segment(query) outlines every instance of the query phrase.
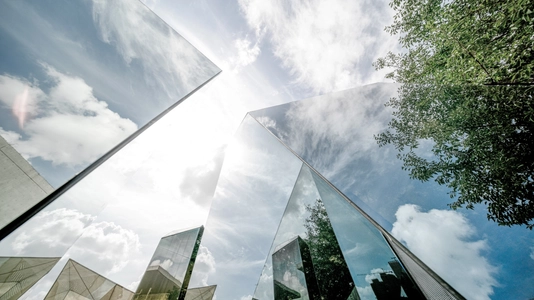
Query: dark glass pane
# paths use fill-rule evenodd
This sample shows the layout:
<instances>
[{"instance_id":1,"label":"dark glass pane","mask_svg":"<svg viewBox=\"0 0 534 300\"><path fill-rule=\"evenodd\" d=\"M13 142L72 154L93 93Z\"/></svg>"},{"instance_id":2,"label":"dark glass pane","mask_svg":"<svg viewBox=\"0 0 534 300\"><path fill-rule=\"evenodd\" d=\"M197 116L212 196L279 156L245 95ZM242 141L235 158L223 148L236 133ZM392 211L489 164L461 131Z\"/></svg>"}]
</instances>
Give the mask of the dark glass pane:
<instances>
[{"instance_id":1,"label":"dark glass pane","mask_svg":"<svg viewBox=\"0 0 534 300\"><path fill-rule=\"evenodd\" d=\"M381 232L355 208L352 204L316 173L312 171L313 179L316 185L338 241L361 298L366 299L400 299L401 297L409 299L424 299L416 286L410 279L401 263L386 241Z\"/></svg>"}]
</instances>

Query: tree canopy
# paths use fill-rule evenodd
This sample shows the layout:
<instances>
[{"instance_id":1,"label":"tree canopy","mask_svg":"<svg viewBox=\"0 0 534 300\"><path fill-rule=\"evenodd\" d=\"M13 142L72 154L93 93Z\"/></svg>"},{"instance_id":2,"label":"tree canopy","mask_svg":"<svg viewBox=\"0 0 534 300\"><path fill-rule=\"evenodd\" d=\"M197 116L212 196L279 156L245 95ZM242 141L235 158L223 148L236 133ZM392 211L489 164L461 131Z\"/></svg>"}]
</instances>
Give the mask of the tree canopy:
<instances>
[{"instance_id":1,"label":"tree canopy","mask_svg":"<svg viewBox=\"0 0 534 300\"><path fill-rule=\"evenodd\" d=\"M309 205L305 207L310 214L304 225L307 231L307 238L304 240L307 242L313 262L314 269L322 299L348 299L355 286L339 245L322 200L317 199L314 205Z\"/></svg>"},{"instance_id":2,"label":"tree canopy","mask_svg":"<svg viewBox=\"0 0 534 300\"><path fill-rule=\"evenodd\" d=\"M398 156L413 178L425 181L432 179L451 188L450 196L457 199L449 206L471 208L480 203L487 205L489 218L501 225L524 225L530 229L534 228L534 135L534 59L534 6L532 1L412 0L395 0L390 4L396 11L393 24L385 29L390 33L400 35L400 43L407 51L399 54L391 53L375 62L375 68L394 68L387 76L402 84L397 97L391 99L387 104L395 109L389 128L375 137L380 145L393 144L399 152ZM419 149L424 140L432 149L426 152Z\"/></svg>"},{"instance_id":3,"label":"tree canopy","mask_svg":"<svg viewBox=\"0 0 534 300\"><path fill-rule=\"evenodd\" d=\"M408 51L401 53L389 53L375 62L375 67L395 69L386 76L400 83L469 84L507 85L512 84L534 84L534 3L530 0L454 0L450 1L438 0L393 0L389 5L395 10L394 23L386 28L387 33L400 36L399 43Z\"/></svg>"}]
</instances>

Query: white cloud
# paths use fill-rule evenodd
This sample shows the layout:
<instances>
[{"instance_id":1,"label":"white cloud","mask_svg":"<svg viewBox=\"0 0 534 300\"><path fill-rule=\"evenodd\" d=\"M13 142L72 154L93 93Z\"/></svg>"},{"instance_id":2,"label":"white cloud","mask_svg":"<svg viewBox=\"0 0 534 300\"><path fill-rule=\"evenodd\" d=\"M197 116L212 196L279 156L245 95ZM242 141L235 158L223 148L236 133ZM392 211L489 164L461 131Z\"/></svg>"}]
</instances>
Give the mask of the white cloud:
<instances>
[{"instance_id":1,"label":"white cloud","mask_svg":"<svg viewBox=\"0 0 534 300\"><path fill-rule=\"evenodd\" d=\"M68 248L69 250L65 255L103 274L111 274L121 271L128 263L131 258L139 254L140 248L139 238L137 234L111 222L95 222L96 218L89 214L85 214L73 209L60 208L38 214L32 221L32 226L25 226L23 231L12 241L12 248L19 255L62 256Z\"/></svg>"},{"instance_id":2,"label":"white cloud","mask_svg":"<svg viewBox=\"0 0 534 300\"><path fill-rule=\"evenodd\" d=\"M371 287L371 286L368 285L364 287L357 287L357 290L361 300L372 300L376 299L376 297Z\"/></svg>"},{"instance_id":3,"label":"white cloud","mask_svg":"<svg viewBox=\"0 0 534 300\"><path fill-rule=\"evenodd\" d=\"M386 1L357 1L345 0L339 1L317 0L284 1L240 0L240 6L250 27L254 30L259 41L267 37L272 45L273 52L296 77L296 81L310 87L316 91L325 92L349 88L358 85L383 80L385 72L375 72L370 63L391 50L395 50L398 46L396 39L383 31L384 27L392 22L392 11L388 6Z\"/></svg>"},{"instance_id":4,"label":"white cloud","mask_svg":"<svg viewBox=\"0 0 534 300\"><path fill-rule=\"evenodd\" d=\"M69 251L68 255L74 258L81 263L106 275L119 272L129 263L130 259L138 255L140 251L140 244L138 235L131 230L126 229L112 222L94 222L85 229L82 235Z\"/></svg>"},{"instance_id":5,"label":"white cloud","mask_svg":"<svg viewBox=\"0 0 534 300\"><path fill-rule=\"evenodd\" d=\"M234 41L234 45L237 51L236 56L230 61L235 65L243 67L253 63L257 58L261 52L258 43L255 43L252 47L250 39L245 38L243 39L237 39Z\"/></svg>"},{"instance_id":6,"label":"white cloud","mask_svg":"<svg viewBox=\"0 0 534 300\"><path fill-rule=\"evenodd\" d=\"M384 273L384 270L380 268L376 268L371 270L371 274L366 275L364 280L370 284L371 284L373 279L378 279L381 281L380 273Z\"/></svg>"},{"instance_id":7,"label":"white cloud","mask_svg":"<svg viewBox=\"0 0 534 300\"><path fill-rule=\"evenodd\" d=\"M94 221L95 217L88 214L84 214L72 209L61 208L50 211L43 212L34 217L30 226L25 226L12 243L12 247L17 255L35 255L36 252L41 256L47 256L62 255L67 248L82 234L84 229L92 222Z\"/></svg>"},{"instance_id":8,"label":"white cloud","mask_svg":"<svg viewBox=\"0 0 534 300\"><path fill-rule=\"evenodd\" d=\"M530 256L530 258L534 260L534 247L530 247L531 251Z\"/></svg>"},{"instance_id":9,"label":"white cloud","mask_svg":"<svg viewBox=\"0 0 534 300\"><path fill-rule=\"evenodd\" d=\"M215 155L206 163L201 164L197 166L189 167L184 170L183 179L180 185L180 192L183 197L187 197L193 201L198 205L208 207L211 203L221 170L223 162L225 150L226 146L224 146L217 150Z\"/></svg>"},{"instance_id":10,"label":"white cloud","mask_svg":"<svg viewBox=\"0 0 534 300\"><path fill-rule=\"evenodd\" d=\"M92 88L85 83L83 79L64 74L47 65L43 66L52 84L46 93L35 83L31 83L24 79L7 75L0 77L0 101L9 106L13 106L14 112L19 122L22 134L4 130L0 127L0 132L25 158L40 157L57 165L61 164L73 166L92 162L102 154L135 131L138 127L131 120L126 119L109 109L106 102L98 100L93 94Z\"/></svg>"},{"instance_id":11,"label":"white cloud","mask_svg":"<svg viewBox=\"0 0 534 300\"><path fill-rule=\"evenodd\" d=\"M287 125L287 132L280 133L290 148L296 151L325 176L329 178L332 173L343 171L345 166L360 157L373 158L377 155L374 135L380 132L387 127L387 122L391 117L390 109L384 109L383 105L395 92L397 86L393 84L370 85L302 101L293 102L286 113ZM380 157L375 160L380 161L384 158Z\"/></svg>"},{"instance_id":12,"label":"white cloud","mask_svg":"<svg viewBox=\"0 0 534 300\"><path fill-rule=\"evenodd\" d=\"M216 264L215 259L210 251L206 246L200 245L199 249L195 263L193 275L190 282L190 287L203 286L208 286L209 276L216 273Z\"/></svg>"},{"instance_id":13,"label":"white cloud","mask_svg":"<svg viewBox=\"0 0 534 300\"><path fill-rule=\"evenodd\" d=\"M142 5L134 5L128 0L109 1L105 0L93 0L93 18L103 41L114 46L126 62L130 63L135 60L141 63L146 73L145 80L150 84L162 89L170 96L183 95L183 91L190 91L214 75L219 69L214 65L187 41L177 34L169 26L163 26L158 16Z\"/></svg>"},{"instance_id":14,"label":"white cloud","mask_svg":"<svg viewBox=\"0 0 534 300\"><path fill-rule=\"evenodd\" d=\"M475 234L475 229L464 216L457 212L453 211L432 209L428 212L422 212L419 207L411 204L406 204L399 207L396 214L397 220L393 225L392 233L396 238L405 243L410 250L468 299L489 299L493 292L493 287L497 285L494 275L498 269L483 256L483 252L489 250L485 240L473 240L472 238Z\"/></svg>"}]
</instances>

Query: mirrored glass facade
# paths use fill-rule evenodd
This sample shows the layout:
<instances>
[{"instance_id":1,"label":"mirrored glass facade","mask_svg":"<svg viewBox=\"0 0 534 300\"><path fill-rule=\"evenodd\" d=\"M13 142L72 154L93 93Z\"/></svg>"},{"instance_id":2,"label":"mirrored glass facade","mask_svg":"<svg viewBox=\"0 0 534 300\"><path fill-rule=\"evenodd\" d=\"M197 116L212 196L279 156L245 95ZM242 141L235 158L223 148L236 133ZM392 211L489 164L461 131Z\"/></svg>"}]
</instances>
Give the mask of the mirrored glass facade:
<instances>
[{"instance_id":1,"label":"mirrored glass facade","mask_svg":"<svg viewBox=\"0 0 534 300\"><path fill-rule=\"evenodd\" d=\"M387 242L378 228L367 219L327 182L307 166L303 165L273 243L272 261L268 259L254 295L255 299L424 299L423 295ZM288 241L283 240L292 235L297 235ZM424 277L432 277L428 274L420 274Z\"/></svg>"},{"instance_id":2,"label":"mirrored glass facade","mask_svg":"<svg viewBox=\"0 0 534 300\"><path fill-rule=\"evenodd\" d=\"M392 113L382 105L397 94L398 84L374 84L251 112L250 114L268 130L322 175L364 213L407 248L412 261L420 260L432 270L466 298L484 297L494 299L508 298L512 294L519 298L528 298L534 296L534 289L523 289L533 279L531 249L534 239L531 231L519 226L505 227L490 221L486 218L487 210L486 205L476 205L471 209L452 210L446 205L452 202L449 189L433 181L421 182L410 179L408 172L402 169L402 163L396 156L398 152L391 146L378 147L374 136L387 128ZM464 87L464 92L458 87L451 90L449 95L461 94L477 95L492 103L500 98L504 103L517 96L524 103L531 101L530 90L520 87ZM418 154L429 151L430 144L421 143ZM406 262L404 267L409 270L413 265L414 275L421 268ZM402 251L395 250L399 258L405 256ZM430 289L438 282L427 282ZM336 211L346 211L346 207L339 207ZM523 119L523 113L514 112ZM390 242L393 248L399 245ZM325 201L324 194L320 198Z\"/></svg>"},{"instance_id":3,"label":"mirrored glass facade","mask_svg":"<svg viewBox=\"0 0 534 300\"><path fill-rule=\"evenodd\" d=\"M248 300L287 299L483 299L532 298L534 294L534 236L523 228L506 228L487 221L483 205L467 211L450 209L448 190L434 183L422 183L411 180L397 159L395 148L378 146L373 136L386 128L392 112L382 105L397 93L398 84L375 84L247 113L233 139L212 157L209 168L180 167L180 163L196 156L203 157L206 143L194 129L212 122L203 114L209 105L197 111L183 105L170 113L171 109L211 80L220 70L138 1L22 1L0 4L0 42L10 47L0 47L0 104L0 202L16 199L20 213L26 209L23 199L30 203L46 197L79 171L85 176L57 194L55 200L0 242L0 299L137 299L141 300L224 299ZM168 125L147 127L167 112L177 119L185 118L181 131ZM0 221L6 223L19 213L4 205L0 206ZM144 130L154 130L161 140L140 135L128 145L124 143ZM164 159L155 164L153 159L168 149ZM195 228L170 233L174 228ZM193 149L189 154L177 150L183 148ZM526 104L532 95L525 93Z\"/></svg>"},{"instance_id":4,"label":"mirrored glass facade","mask_svg":"<svg viewBox=\"0 0 534 300\"><path fill-rule=\"evenodd\" d=\"M197 255L204 230L203 225L201 227L171 234L162 238L159 243L138 287L136 293L136 299L143 299L147 297L152 297L149 299L155 299L159 297L168 297L174 290L177 295L179 300L184 299L188 286Z\"/></svg>"},{"instance_id":5,"label":"mirrored glass facade","mask_svg":"<svg viewBox=\"0 0 534 300\"><path fill-rule=\"evenodd\" d=\"M0 181L0 189L8 189L17 186L23 191L0 197L2 206L10 208L0 214L2 228L45 197L50 187L58 188L75 176L81 178L149 126L149 122L160 117L221 71L221 70L140 2L124 0L115 2L89 1L70 1L66 3L54 1L29 1L1 2L0 7L0 58L0 136L32 165L32 170L48 189L30 192L35 184L20 185L26 175L13 173L11 177Z\"/></svg>"},{"instance_id":6,"label":"mirrored glass facade","mask_svg":"<svg viewBox=\"0 0 534 300\"><path fill-rule=\"evenodd\" d=\"M279 246L276 251L272 254L273 274L273 289L274 299L320 299L320 296L313 264L310 253L309 247L303 239L298 236L297 237Z\"/></svg>"}]
</instances>

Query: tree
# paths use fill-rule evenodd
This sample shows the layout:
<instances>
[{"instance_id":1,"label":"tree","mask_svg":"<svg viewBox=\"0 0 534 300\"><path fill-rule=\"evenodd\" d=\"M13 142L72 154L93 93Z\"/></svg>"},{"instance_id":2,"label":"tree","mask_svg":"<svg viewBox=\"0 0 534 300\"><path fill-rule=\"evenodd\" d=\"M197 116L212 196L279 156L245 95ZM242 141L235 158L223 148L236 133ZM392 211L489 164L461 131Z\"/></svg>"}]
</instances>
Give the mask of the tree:
<instances>
[{"instance_id":1,"label":"tree","mask_svg":"<svg viewBox=\"0 0 534 300\"><path fill-rule=\"evenodd\" d=\"M355 287L353 280L332 227L325 208L321 200L318 198L313 206L307 204L306 209L310 214L304 225L307 231L307 236L306 243L308 244L313 263L315 273L321 294L322 299L347 299Z\"/></svg>"},{"instance_id":2,"label":"tree","mask_svg":"<svg viewBox=\"0 0 534 300\"><path fill-rule=\"evenodd\" d=\"M389 4L396 12L394 23L386 28L389 33L399 35L400 44L406 51L402 53L390 53L373 63L377 69L394 68L387 76L402 84L398 96L385 104L396 109L388 130L376 136L379 145L393 144L399 151L399 157L412 178L424 181L432 179L451 188L450 198L459 197L450 206L455 209L464 206L472 209L476 203L485 203L488 208L488 218L502 225L525 225L530 229L534 228L533 165L532 155L534 120L533 114L534 58L534 6L532 0L394 0ZM423 139L432 144L432 157L425 157L417 149Z\"/></svg>"},{"instance_id":3,"label":"tree","mask_svg":"<svg viewBox=\"0 0 534 300\"><path fill-rule=\"evenodd\" d=\"M399 152L398 156L404 163L403 169L410 171L410 177L424 181L434 178L440 184L444 184L451 188L450 198L459 196L450 206L455 209L464 206L472 209L476 203L485 203L488 208L488 218L502 225L525 225L531 230L534 226L534 87L500 86L455 86L403 85L399 90L399 96L390 100L388 104L396 109L388 130L375 136L380 146L392 143ZM431 157L425 157L418 149L422 140L432 141Z\"/></svg>"},{"instance_id":4,"label":"tree","mask_svg":"<svg viewBox=\"0 0 534 300\"><path fill-rule=\"evenodd\" d=\"M534 3L530 0L394 0L389 4L396 12L394 23L386 28L387 32L400 36L399 43L408 52L396 54L391 52L385 57L378 59L374 66L378 69L395 68L386 76L400 83L463 84L479 84L498 85L521 84L534 85Z\"/></svg>"},{"instance_id":5,"label":"tree","mask_svg":"<svg viewBox=\"0 0 534 300\"><path fill-rule=\"evenodd\" d=\"M180 295L180 289L179 289L175 286L173 286L173 289L167 291L168 296L167 297L168 300L178 300Z\"/></svg>"}]
</instances>

